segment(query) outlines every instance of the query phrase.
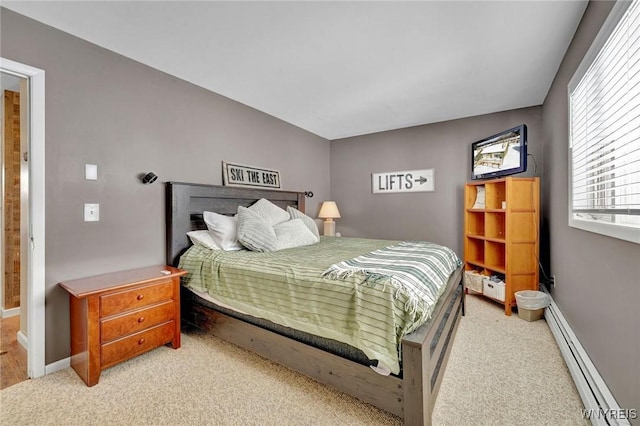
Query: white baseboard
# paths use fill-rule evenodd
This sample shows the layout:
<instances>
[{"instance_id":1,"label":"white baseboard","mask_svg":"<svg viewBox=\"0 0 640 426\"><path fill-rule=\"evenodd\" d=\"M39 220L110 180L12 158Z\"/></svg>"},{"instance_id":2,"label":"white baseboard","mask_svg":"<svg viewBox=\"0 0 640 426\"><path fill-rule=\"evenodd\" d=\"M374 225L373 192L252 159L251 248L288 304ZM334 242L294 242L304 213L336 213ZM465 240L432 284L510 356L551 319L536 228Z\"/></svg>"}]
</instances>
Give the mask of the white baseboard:
<instances>
[{"instance_id":1,"label":"white baseboard","mask_svg":"<svg viewBox=\"0 0 640 426\"><path fill-rule=\"evenodd\" d=\"M20 315L20 307L16 307L18 308L14 308L6 309L2 308L1 317L3 318L7 318L16 316Z\"/></svg>"},{"instance_id":2,"label":"white baseboard","mask_svg":"<svg viewBox=\"0 0 640 426\"><path fill-rule=\"evenodd\" d=\"M585 407L583 417L590 420L594 426L623 426L630 425L629 418L635 418L639 415L636 411L622 409L617 402L563 315L546 288L541 284L541 290L549 295L551 303L545 310L545 318L558 345Z\"/></svg>"},{"instance_id":3,"label":"white baseboard","mask_svg":"<svg viewBox=\"0 0 640 426\"><path fill-rule=\"evenodd\" d=\"M21 331L18 331L17 334L17 340L20 345L28 352L29 350L28 340L26 335Z\"/></svg>"},{"instance_id":4,"label":"white baseboard","mask_svg":"<svg viewBox=\"0 0 640 426\"><path fill-rule=\"evenodd\" d=\"M70 357L66 357L68 358L65 358L50 364L45 365L45 374L50 374L67 368L70 367Z\"/></svg>"},{"instance_id":5,"label":"white baseboard","mask_svg":"<svg viewBox=\"0 0 640 426\"><path fill-rule=\"evenodd\" d=\"M70 367L70 357L57 361L51 364L45 365L45 374L49 374ZM29 351L28 340L25 334L21 330L17 334L17 340L20 345L24 347L27 352Z\"/></svg>"}]
</instances>

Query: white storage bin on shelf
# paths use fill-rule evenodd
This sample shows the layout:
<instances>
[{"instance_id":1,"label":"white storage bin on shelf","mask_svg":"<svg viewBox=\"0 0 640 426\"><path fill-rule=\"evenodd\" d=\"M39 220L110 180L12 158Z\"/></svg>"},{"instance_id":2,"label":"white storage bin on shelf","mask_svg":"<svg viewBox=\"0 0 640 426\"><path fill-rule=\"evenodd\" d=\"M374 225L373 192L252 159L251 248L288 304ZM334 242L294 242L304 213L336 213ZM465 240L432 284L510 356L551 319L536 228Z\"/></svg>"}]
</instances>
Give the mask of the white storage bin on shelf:
<instances>
[{"instance_id":1,"label":"white storage bin on shelf","mask_svg":"<svg viewBox=\"0 0 640 426\"><path fill-rule=\"evenodd\" d=\"M465 271L464 275L465 287L468 289L478 293L483 293L483 281L484 275L481 274L474 270L468 270L470 271Z\"/></svg>"},{"instance_id":2,"label":"white storage bin on shelf","mask_svg":"<svg viewBox=\"0 0 640 426\"><path fill-rule=\"evenodd\" d=\"M493 280L489 277L484 276L483 281L483 293L487 296L500 301L505 301L505 283L500 280Z\"/></svg>"}]
</instances>

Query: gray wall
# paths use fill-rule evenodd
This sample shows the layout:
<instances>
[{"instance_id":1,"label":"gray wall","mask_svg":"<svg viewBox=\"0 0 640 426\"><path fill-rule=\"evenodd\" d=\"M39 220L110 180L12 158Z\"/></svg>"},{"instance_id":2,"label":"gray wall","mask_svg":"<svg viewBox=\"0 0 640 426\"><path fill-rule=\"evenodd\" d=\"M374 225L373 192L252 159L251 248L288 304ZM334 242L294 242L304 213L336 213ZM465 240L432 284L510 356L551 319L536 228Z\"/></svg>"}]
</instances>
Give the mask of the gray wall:
<instances>
[{"instance_id":1,"label":"gray wall","mask_svg":"<svg viewBox=\"0 0 640 426\"><path fill-rule=\"evenodd\" d=\"M221 160L280 170L284 189L293 190L313 190L315 197L307 200L307 211L315 216L320 201L329 198L329 141L311 134L267 115L108 51L5 9L1 9L1 53L3 57L46 70L46 364L69 356L68 300L65 293L56 286L59 281L124 269L164 263L164 181L173 181L221 184ZM83 222L83 203L100 203L100 222ZM84 163L98 164L98 181L84 181ZM138 174L153 170L160 178L154 185L141 185Z\"/></svg>"},{"instance_id":2,"label":"gray wall","mask_svg":"<svg viewBox=\"0 0 640 426\"><path fill-rule=\"evenodd\" d=\"M548 221L549 231L551 272L556 275L557 283L552 295L580 341L621 406L628 409L640 409L640 254L640 245L568 227L568 120L567 85L613 6L613 2L590 2L543 106L543 130L545 165L543 187L543 215Z\"/></svg>"},{"instance_id":3,"label":"gray wall","mask_svg":"<svg viewBox=\"0 0 640 426\"><path fill-rule=\"evenodd\" d=\"M463 195L464 185L470 178L471 159L470 146L473 142L523 123L528 127L529 152L535 159L529 158L528 171L519 176L533 176L537 161L537 176L542 170L541 106L522 109L344 139L331 142L331 193L340 210L342 218L336 221L336 230L346 236L361 236L392 239L423 239L450 246L462 257L463 245ZM371 173L415 170L434 169L435 192L372 194Z\"/></svg>"}]
</instances>

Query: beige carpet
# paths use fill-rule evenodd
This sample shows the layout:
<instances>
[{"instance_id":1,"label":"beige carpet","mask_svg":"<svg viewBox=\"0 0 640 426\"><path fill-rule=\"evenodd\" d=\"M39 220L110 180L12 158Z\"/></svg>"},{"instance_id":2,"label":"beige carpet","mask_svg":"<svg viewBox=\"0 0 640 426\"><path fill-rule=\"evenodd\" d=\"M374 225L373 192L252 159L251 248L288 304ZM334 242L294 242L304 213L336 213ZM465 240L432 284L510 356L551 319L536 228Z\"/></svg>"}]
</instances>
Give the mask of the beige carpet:
<instances>
[{"instance_id":1,"label":"beige carpet","mask_svg":"<svg viewBox=\"0 0 640 426\"><path fill-rule=\"evenodd\" d=\"M103 425L107 424L148 425L399 425L400 419L218 339L199 333L183 333L182 348L178 350L163 347L104 371L98 385L88 389L71 368L34 380L29 380L0 391L0 424L13 425ZM433 418L435 425L589 425L581 416L582 404L547 325L543 320L530 323L513 316L505 317L501 307L478 297L469 296L467 315L462 321L440 391Z\"/></svg>"}]
</instances>

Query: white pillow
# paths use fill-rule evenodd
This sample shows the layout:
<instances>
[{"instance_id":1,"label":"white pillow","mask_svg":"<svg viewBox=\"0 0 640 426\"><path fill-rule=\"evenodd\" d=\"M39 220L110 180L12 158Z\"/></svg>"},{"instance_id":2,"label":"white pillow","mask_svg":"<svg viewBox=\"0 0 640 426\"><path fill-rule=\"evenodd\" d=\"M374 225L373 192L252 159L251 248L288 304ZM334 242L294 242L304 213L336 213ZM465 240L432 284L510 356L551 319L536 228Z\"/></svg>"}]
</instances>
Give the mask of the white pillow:
<instances>
[{"instance_id":1,"label":"white pillow","mask_svg":"<svg viewBox=\"0 0 640 426\"><path fill-rule=\"evenodd\" d=\"M240 243L249 250L261 252L277 250L277 238L274 229L266 220L250 209L239 205L237 216L237 238Z\"/></svg>"},{"instance_id":2,"label":"white pillow","mask_svg":"<svg viewBox=\"0 0 640 426\"><path fill-rule=\"evenodd\" d=\"M209 248L213 250L220 250L220 247L216 243L213 238L211 234L208 230L198 230L194 231L187 232L187 235L191 241L195 245L200 245Z\"/></svg>"},{"instance_id":3,"label":"white pillow","mask_svg":"<svg viewBox=\"0 0 640 426\"><path fill-rule=\"evenodd\" d=\"M267 221L268 224L272 226L286 221L290 219L289 213L283 209L266 199L262 198L248 208L262 218Z\"/></svg>"},{"instance_id":4,"label":"white pillow","mask_svg":"<svg viewBox=\"0 0 640 426\"><path fill-rule=\"evenodd\" d=\"M298 210L290 206L287 206L287 211L292 219L301 219L305 225L312 233L317 239L319 241L320 237L318 227L315 220Z\"/></svg>"},{"instance_id":5,"label":"white pillow","mask_svg":"<svg viewBox=\"0 0 640 426\"><path fill-rule=\"evenodd\" d=\"M227 216L212 212L205 211L203 214L204 221L211 235L217 246L224 250L238 250L242 249L242 245L238 241L236 236L237 230L237 218L233 216Z\"/></svg>"},{"instance_id":6,"label":"white pillow","mask_svg":"<svg viewBox=\"0 0 640 426\"><path fill-rule=\"evenodd\" d=\"M293 219L286 222L281 223L273 227L277 238L277 250L310 245L318 242L319 238L314 235L307 227L302 219Z\"/></svg>"}]
</instances>

